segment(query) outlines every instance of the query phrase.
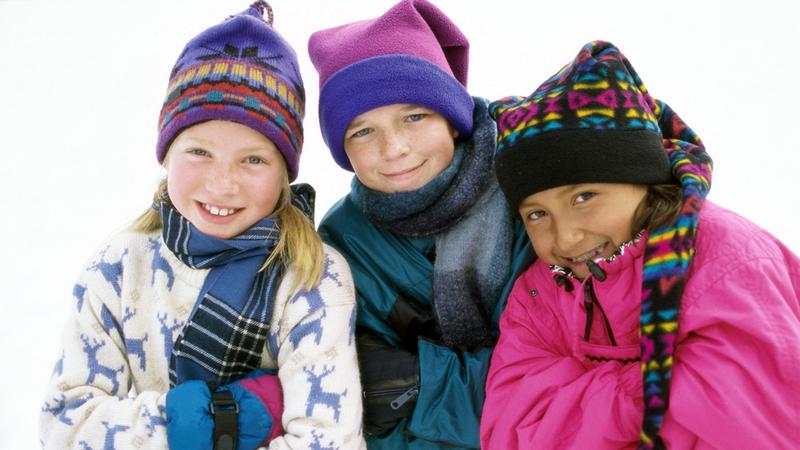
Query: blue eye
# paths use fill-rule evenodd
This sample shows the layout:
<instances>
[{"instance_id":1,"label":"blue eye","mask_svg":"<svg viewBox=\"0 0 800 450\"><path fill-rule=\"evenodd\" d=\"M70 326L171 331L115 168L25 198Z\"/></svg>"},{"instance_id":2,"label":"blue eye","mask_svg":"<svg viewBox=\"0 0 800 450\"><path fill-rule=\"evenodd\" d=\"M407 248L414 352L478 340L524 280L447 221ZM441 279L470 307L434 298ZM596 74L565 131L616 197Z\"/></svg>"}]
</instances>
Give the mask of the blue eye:
<instances>
[{"instance_id":1,"label":"blue eye","mask_svg":"<svg viewBox=\"0 0 800 450\"><path fill-rule=\"evenodd\" d=\"M427 114L419 113L415 113L417 114L412 114L408 116L407 115L407 120L411 122L417 122L422 120L426 115Z\"/></svg>"},{"instance_id":2,"label":"blue eye","mask_svg":"<svg viewBox=\"0 0 800 450\"><path fill-rule=\"evenodd\" d=\"M369 128L364 128L357 131L349 136L352 138L356 138L365 136L371 133L373 129Z\"/></svg>"},{"instance_id":3,"label":"blue eye","mask_svg":"<svg viewBox=\"0 0 800 450\"><path fill-rule=\"evenodd\" d=\"M256 156L250 156L247 158L247 162L250 164L261 164L266 162L262 159Z\"/></svg>"}]
</instances>

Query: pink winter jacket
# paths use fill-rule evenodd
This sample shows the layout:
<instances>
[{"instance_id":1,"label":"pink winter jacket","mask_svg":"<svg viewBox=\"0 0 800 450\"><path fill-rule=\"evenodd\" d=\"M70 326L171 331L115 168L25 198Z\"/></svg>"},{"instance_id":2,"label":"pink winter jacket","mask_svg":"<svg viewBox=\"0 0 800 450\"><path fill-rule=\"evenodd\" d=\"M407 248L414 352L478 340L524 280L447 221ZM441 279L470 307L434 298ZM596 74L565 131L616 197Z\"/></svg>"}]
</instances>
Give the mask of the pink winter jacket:
<instances>
[{"instance_id":1,"label":"pink winter jacket","mask_svg":"<svg viewBox=\"0 0 800 450\"><path fill-rule=\"evenodd\" d=\"M660 434L669 449L800 449L800 259L768 233L740 216L706 201L700 215L696 249L682 301L672 375L670 401ZM601 314L596 307L589 342L583 341L586 318L581 280L572 279L573 291L557 286L549 267L539 260L517 279L500 322L501 335L492 359L486 386L486 398L481 421L481 443L483 449L613 449L637 447L643 416L642 374L640 367L639 327L644 239L639 240L614 261L598 263L609 275L604 282L587 278L583 283L592 282L597 298L610 323L617 346L612 346Z\"/></svg>"}]
</instances>

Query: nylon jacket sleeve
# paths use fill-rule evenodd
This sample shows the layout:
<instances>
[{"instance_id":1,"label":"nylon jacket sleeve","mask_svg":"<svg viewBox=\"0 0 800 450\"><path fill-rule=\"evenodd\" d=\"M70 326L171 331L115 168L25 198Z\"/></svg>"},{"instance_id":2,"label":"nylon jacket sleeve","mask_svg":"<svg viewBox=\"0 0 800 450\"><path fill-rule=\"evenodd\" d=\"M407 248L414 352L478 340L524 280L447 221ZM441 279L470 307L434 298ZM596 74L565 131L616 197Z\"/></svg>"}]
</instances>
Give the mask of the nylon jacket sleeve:
<instances>
[{"instance_id":1,"label":"nylon jacket sleeve","mask_svg":"<svg viewBox=\"0 0 800 450\"><path fill-rule=\"evenodd\" d=\"M800 268L797 257L781 246L767 242L773 239L763 234L746 236L727 249L710 255L698 248L698 270L692 274L684 295L671 386L671 399L661 434L671 448L753 448L794 449L800 444Z\"/></svg>"},{"instance_id":2,"label":"nylon jacket sleeve","mask_svg":"<svg viewBox=\"0 0 800 450\"><path fill-rule=\"evenodd\" d=\"M111 286L98 278L98 274L84 271L75 289L75 303L62 336L62 348L46 392L45 402L41 409L39 421L40 438L44 448L60 449L71 448L120 448L137 446L144 448L166 448L165 385L164 392L148 390L132 393L131 371L118 318L113 312L119 310L119 298Z\"/></svg>"},{"instance_id":3,"label":"nylon jacket sleeve","mask_svg":"<svg viewBox=\"0 0 800 450\"><path fill-rule=\"evenodd\" d=\"M560 320L549 307L541 303L547 299L531 297L520 278L509 298L509 303L501 319L501 336L493 356L486 386L486 396L481 425L481 443L483 448L515 449L520 448L624 448L626 443L635 442L641 419L641 373L637 362L625 363L614 361L599 363L582 361L573 355L570 342L561 330Z\"/></svg>"}]
</instances>

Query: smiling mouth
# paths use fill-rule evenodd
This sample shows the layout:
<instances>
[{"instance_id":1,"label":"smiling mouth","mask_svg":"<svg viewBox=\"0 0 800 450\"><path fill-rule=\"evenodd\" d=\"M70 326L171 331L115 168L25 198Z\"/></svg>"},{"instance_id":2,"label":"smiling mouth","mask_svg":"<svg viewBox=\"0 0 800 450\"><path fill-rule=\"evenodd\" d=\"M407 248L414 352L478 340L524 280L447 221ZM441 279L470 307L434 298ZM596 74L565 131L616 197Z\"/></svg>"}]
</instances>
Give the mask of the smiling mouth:
<instances>
[{"instance_id":1,"label":"smiling mouth","mask_svg":"<svg viewBox=\"0 0 800 450\"><path fill-rule=\"evenodd\" d=\"M401 170L396 172L387 173L383 173L384 176L388 178L399 178L410 174L414 172L421 167L424 163L424 162L416 166L406 169Z\"/></svg>"},{"instance_id":2,"label":"smiling mouth","mask_svg":"<svg viewBox=\"0 0 800 450\"><path fill-rule=\"evenodd\" d=\"M204 203L201 202L201 205L204 210L215 216L224 217L234 214L242 209L240 208L222 208Z\"/></svg>"},{"instance_id":3,"label":"smiling mouth","mask_svg":"<svg viewBox=\"0 0 800 450\"><path fill-rule=\"evenodd\" d=\"M593 258L602 252L602 251L606 246L606 242L589 251L576 257L568 257L562 256L563 259L571 263L576 264L586 263L585 262Z\"/></svg>"}]
</instances>

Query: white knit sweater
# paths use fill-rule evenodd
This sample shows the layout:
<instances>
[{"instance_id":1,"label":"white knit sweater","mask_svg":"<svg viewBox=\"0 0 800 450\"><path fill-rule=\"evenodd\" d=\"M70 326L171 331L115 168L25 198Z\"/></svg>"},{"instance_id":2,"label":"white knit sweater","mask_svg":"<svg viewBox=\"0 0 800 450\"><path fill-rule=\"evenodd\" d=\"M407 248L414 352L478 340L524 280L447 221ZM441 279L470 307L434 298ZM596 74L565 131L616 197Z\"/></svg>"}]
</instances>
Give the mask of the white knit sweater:
<instances>
[{"instance_id":1,"label":"white knit sweater","mask_svg":"<svg viewBox=\"0 0 800 450\"><path fill-rule=\"evenodd\" d=\"M209 270L193 269L180 262L164 244L159 232L149 234L125 232L113 237L87 265L73 291L75 303L63 334L61 356L54 369L40 417L40 437L44 448L119 449L148 449L167 448L165 402L169 387L168 366L172 346L188 318ZM290 266L277 292L270 334L261 362L263 368L276 369L283 389L284 409L281 419L285 434L271 441L269 449L365 448L361 432L362 402L354 338L355 314L355 297L350 271L344 258L331 247L325 246L325 271L320 284L310 291L289 292L298 272Z\"/></svg>"}]
</instances>

